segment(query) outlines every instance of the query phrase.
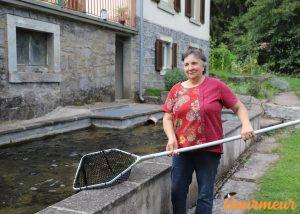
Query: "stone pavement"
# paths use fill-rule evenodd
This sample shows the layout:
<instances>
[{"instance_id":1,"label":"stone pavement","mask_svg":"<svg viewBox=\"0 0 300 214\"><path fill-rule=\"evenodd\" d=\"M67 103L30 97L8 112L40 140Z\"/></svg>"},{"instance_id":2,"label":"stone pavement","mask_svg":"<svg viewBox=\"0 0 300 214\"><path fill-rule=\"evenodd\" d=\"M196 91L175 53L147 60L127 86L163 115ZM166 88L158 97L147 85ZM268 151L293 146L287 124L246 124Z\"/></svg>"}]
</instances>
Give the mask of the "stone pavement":
<instances>
[{"instance_id":1,"label":"stone pavement","mask_svg":"<svg viewBox=\"0 0 300 214\"><path fill-rule=\"evenodd\" d=\"M300 99L294 92L290 91L288 92L280 93L279 95L274 97L271 101L273 103L278 105L289 106L300 107Z\"/></svg>"},{"instance_id":2,"label":"stone pavement","mask_svg":"<svg viewBox=\"0 0 300 214\"><path fill-rule=\"evenodd\" d=\"M300 119L300 98L294 92L290 91L288 92L281 93L268 102L262 104L265 113L264 116L261 121L261 127L263 128L268 126L277 124L282 122L285 120L291 120Z\"/></svg>"}]
</instances>

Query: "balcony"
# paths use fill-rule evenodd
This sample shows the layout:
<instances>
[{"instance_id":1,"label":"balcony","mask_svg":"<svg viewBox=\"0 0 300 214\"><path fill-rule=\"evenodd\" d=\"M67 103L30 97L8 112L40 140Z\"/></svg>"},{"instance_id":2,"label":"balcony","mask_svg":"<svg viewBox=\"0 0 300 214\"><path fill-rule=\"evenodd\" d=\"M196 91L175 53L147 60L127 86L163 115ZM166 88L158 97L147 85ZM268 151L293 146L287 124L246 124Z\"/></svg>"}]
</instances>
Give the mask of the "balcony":
<instances>
[{"instance_id":1,"label":"balcony","mask_svg":"<svg viewBox=\"0 0 300 214\"><path fill-rule=\"evenodd\" d=\"M125 26L134 27L136 26L135 20L136 12L136 0L39 0L42 1L68 9L81 12L94 17L100 17L101 11L107 12L107 20L113 22L118 23Z\"/></svg>"}]
</instances>

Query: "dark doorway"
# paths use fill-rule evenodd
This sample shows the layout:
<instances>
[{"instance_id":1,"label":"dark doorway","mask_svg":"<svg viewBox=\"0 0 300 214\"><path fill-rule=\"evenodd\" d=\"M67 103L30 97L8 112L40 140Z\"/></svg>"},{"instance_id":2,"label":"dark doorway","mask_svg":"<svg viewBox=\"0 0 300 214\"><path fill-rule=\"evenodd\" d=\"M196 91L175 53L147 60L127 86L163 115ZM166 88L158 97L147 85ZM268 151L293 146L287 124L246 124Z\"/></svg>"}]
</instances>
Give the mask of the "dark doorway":
<instances>
[{"instance_id":1,"label":"dark doorway","mask_svg":"<svg viewBox=\"0 0 300 214\"><path fill-rule=\"evenodd\" d=\"M115 65L115 98L118 99L123 99L124 97L124 56L124 43L122 39L122 38L117 36L116 39L116 46Z\"/></svg>"}]
</instances>

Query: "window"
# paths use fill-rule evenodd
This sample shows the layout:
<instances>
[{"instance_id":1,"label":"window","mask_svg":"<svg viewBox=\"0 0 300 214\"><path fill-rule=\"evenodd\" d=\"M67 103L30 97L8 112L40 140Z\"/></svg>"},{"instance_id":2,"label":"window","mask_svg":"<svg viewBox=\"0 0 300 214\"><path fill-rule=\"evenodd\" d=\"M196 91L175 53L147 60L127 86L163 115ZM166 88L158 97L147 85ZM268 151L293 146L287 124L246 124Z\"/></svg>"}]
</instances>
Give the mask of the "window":
<instances>
[{"instance_id":1,"label":"window","mask_svg":"<svg viewBox=\"0 0 300 214\"><path fill-rule=\"evenodd\" d=\"M165 75L166 69L171 69L175 67L177 67L177 44L173 42L172 38L164 36L161 36L159 40L158 38L155 43L155 70L160 72L161 75Z\"/></svg>"},{"instance_id":2,"label":"window","mask_svg":"<svg viewBox=\"0 0 300 214\"><path fill-rule=\"evenodd\" d=\"M36 20L7 14L7 47L9 82L11 83L34 82L61 82L60 63L60 25Z\"/></svg>"},{"instance_id":3,"label":"window","mask_svg":"<svg viewBox=\"0 0 300 214\"><path fill-rule=\"evenodd\" d=\"M190 18L190 21L194 23L199 25L200 24L204 24L205 20L205 0L186 0L185 3L185 15Z\"/></svg>"},{"instance_id":4,"label":"window","mask_svg":"<svg viewBox=\"0 0 300 214\"><path fill-rule=\"evenodd\" d=\"M48 34L44 33L26 30L19 28L16 29L17 47L17 64L20 65L46 66L47 64L47 46Z\"/></svg>"}]
</instances>

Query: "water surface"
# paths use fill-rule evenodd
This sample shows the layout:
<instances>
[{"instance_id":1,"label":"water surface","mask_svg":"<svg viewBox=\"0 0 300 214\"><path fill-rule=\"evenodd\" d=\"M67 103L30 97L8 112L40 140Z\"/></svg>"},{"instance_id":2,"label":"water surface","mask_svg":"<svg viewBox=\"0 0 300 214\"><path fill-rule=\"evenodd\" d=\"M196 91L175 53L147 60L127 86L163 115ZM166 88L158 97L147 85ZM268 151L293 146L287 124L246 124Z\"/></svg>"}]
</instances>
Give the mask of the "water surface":
<instances>
[{"instance_id":1,"label":"water surface","mask_svg":"<svg viewBox=\"0 0 300 214\"><path fill-rule=\"evenodd\" d=\"M84 154L110 148L117 148L137 154L147 154L161 151L165 151L166 137L162 129L162 124L155 125L143 126L122 130L117 130L93 128L67 133L25 143L7 148L0 148L0 188L1 192L0 197L0 213L10 214L33 213L66 198L74 193L72 188L72 184L79 161Z\"/></svg>"}]
</instances>

